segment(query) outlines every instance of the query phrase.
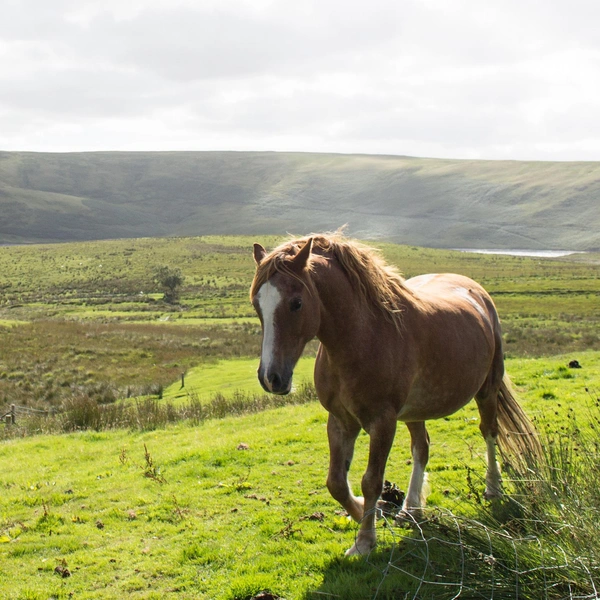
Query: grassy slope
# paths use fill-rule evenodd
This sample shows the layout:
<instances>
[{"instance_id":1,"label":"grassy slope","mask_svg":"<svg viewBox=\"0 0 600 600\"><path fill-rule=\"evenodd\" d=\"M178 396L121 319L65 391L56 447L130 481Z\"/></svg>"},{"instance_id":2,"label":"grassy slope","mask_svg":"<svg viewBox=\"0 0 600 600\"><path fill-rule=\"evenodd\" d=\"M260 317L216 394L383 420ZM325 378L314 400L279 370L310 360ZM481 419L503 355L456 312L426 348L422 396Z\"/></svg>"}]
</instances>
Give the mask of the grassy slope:
<instances>
[{"instance_id":1,"label":"grassy slope","mask_svg":"<svg viewBox=\"0 0 600 600\"><path fill-rule=\"evenodd\" d=\"M348 600L370 598L381 581L388 555L384 550L365 560L341 560L342 551L351 545L356 528L335 513L338 508L323 485L328 461L324 411L320 406L315 404L278 409L245 417L206 422L198 427L179 425L162 431L85 433L11 441L0 444L0 596L11 599L82 598L246 598L266 588L290 600L333 594ZM527 412L558 430L567 420L570 408L582 408L591 397L584 389L600 389L600 352L578 356L585 368L575 371L563 369L570 356L544 360L523 359L509 362L509 368L519 386ZM484 474L483 443L478 433L476 408L473 403L452 417L431 423L430 503L459 513L470 510L466 467L473 468L476 476ZM388 476L404 487L409 473L407 433L401 428L388 465ZM367 436L361 434L350 478L357 484L365 464ZM392 571L385 583L397 592L379 597L395 598L399 589L408 590L410 579ZM154 461L155 474L166 478L163 484L145 476L144 444ZM405 562L402 566L418 578L419 563ZM56 567L68 568L72 576L64 579L54 572ZM323 521L305 519L322 511ZM249 450L237 450L239 443L248 444ZM475 488L483 488L483 481L475 479Z\"/></svg>"},{"instance_id":2,"label":"grassy slope","mask_svg":"<svg viewBox=\"0 0 600 600\"><path fill-rule=\"evenodd\" d=\"M348 222L351 232L362 237L383 237L397 242L440 247L552 248L585 249L600 247L599 217L596 204L600 189L600 164L493 161L463 161L380 156L272 153L187 152L38 154L0 152L0 207L3 215L0 242L90 239L168 235L283 233L291 229L301 233L336 228Z\"/></svg>"},{"instance_id":3,"label":"grassy slope","mask_svg":"<svg viewBox=\"0 0 600 600\"><path fill-rule=\"evenodd\" d=\"M259 328L247 295L254 268L251 253L252 237L209 237L199 238L163 238L4 247L0 248L0 409L7 403L58 404L75 390L99 397L112 393L118 396L168 385L192 367L234 357L258 357L260 341ZM598 329L600 314L598 268L588 254L584 263L580 259L557 261L482 255L384 244L384 256L403 271L407 277L426 272L454 271L473 277L491 291L502 317L508 355L539 355L600 348ZM161 294L151 275L155 267L166 264L180 267L185 278L180 307L171 307L157 300ZM279 240L261 236L257 238L270 248ZM188 372L190 386L195 373Z\"/></svg>"},{"instance_id":4,"label":"grassy slope","mask_svg":"<svg viewBox=\"0 0 600 600\"><path fill-rule=\"evenodd\" d=\"M387 553L381 552L368 562L340 560L341 552L352 544L354 528L341 519L324 486L327 458L324 411L317 405L288 407L252 416L207 422L197 428L182 424L163 431L86 433L0 442L0 597L21 599L84 597L181 598L244 598L266 588L287 598L313 598L308 589L349 599L370 597L381 581ZM31 386L51 373L57 380L63 366L82 365L84 378L116 367L142 369L177 361L177 369L202 351L206 330L196 321L227 300L226 316L244 315L251 265L248 239L145 240L2 249L4 300L2 307L3 364L14 358L21 330L44 331L52 344L33 361ZM453 270L472 274L494 292L503 316L517 324L508 334L534 337L549 323L567 323L566 335L577 338L576 324L584 321L591 332L598 317L598 268L589 264L475 256L406 247L384 246L386 256L410 275L425 271ZM568 422L569 408L583 407L600 388L600 353L585 352L539 360L521 358L508 361L508 370L524 398L524 406L531 415L557 429ZM450 419L432 423L431 502L459 513L470 511L466 465L483 474L483 447L478 430L474 403ZM150 265L170 257L189 276L182 313L169 313L164 306L132 301L136 323L127 323L127 311L118 303L146 282ZM219 333L217 355L239 351L235 340L247 335L254 359L233 364L240 388L258 388L254 375L257 357L253 324L234 331L232 340ZM401 427L387 475L404 488L409 471L407 434ZM188 385L223 392L225 374L222 363L188 373ZM163 485L145 476L144 443L167 481ZM365 462L366 436L360 436L352 480L357 484ZM386 583L403 590L408 583L396 572ZM565 366L570 358L578 358L584 369L570 371ZM165 355L167 347L190 350L188 356ZM111 298L98 316L93 300ZM53 569L66 566L73 576L62 579ZM324 512L324 522L302 519L318 511ZM29 358L25 348L22 359L23 384ZM16 317L34 321L26 326L13 324ZM114 338L115 348L94 342ZM169 322L160 320L175 314L184 315ZM251 447L246 451L236 449L241 441ZM189 314L194 325L181 324ZM177 396L177 382L168 393ZM146 307L146 323L139 323Z\"/></svg>"},{"instance_id":5,"label":"grassy slope","mask_svg":"<svg viewBox=\"0 0 600 600\"><path fill-rule=\"evenodd\" d=\"M203 401L209 400L218 393L230 398L235 392L254 394L261 394L261 389L257 381L258 357L221 361L195 368L185 375L185 386L182 388L180 379L176 381L164 390L163 398L170 401L187 400L190 396ZM306 357L300 360L294 371L294 387L297 388L304 383L311 383L313 378L314 358Z\"/></svg>"}]
</instances>

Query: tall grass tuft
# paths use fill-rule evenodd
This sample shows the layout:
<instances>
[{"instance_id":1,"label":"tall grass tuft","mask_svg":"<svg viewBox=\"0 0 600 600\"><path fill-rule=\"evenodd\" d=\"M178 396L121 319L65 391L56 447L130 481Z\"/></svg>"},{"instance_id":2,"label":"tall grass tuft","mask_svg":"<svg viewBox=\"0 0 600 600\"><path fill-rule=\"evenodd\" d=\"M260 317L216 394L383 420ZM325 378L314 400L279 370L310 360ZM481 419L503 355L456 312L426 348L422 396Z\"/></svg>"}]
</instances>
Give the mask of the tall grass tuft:
<instances>
[{"instance_id":1,"label":"tall grass tuft","mask_svg":"<svg viewBox=\"0 0 600 600\"><path fill-rule=\"evenodd\" d=\"M405 598L517 598L525 600L600 599L600 537L597 532L600 518L600 398L592 398L589 413L579 421L572 409L566 422L547 424L540 432L542 457L537 465L523 461L506 466L505 481L510 493L487 504L478 493L471 494L472 505L463 507L465 517L439 509L428 511L426 520L414 524L409 533L397 534L392 527L384 526L382 535L392 542L384 555L378 550L368 560L383 573L375 598L396 598L398 577L403 577ZM478 484L468 480L475 490Z\"/></svg>"},{"instance_id":2,"label":"tall grass tuft","mask_svg":"<svg viewBox=\"0 0 600 600\"><path fill-rule=\"evenodd\" d=\"M600 520L600 398L589 394L591 401L588 405L588 413L584 418L578 417L572 408L568 409L566 422L544 426L541 436L544 459L537 472L514 473L515 496L524 507L530 522L528 526L532 533L546 535L563 545L582 567L589 568L590 573L594 573L600 590L600 538L597 533Z\"/></svg>"},{"instance_id":3,"label":"tall grass tuft","mask_svg":"<svg viewBox=\"0 0 600 600\"><path fill-rule=\"evenodd\" d=\"M15 426L0 427L0 438L20 437L44 433L63 433L88 430L98 431L122 428L140 431L147 431L164 428L172 423L186 421L193 425L197 425L208 419L217 419L235 415L243 415L281 406L311 402L318 399L313 385L307 383L299 387L297 391L286 396L278 396L263 394L257 395L237 391L229 398L217 392L210 401L202 403L195 394L190 394L186 402L177 404L154 398L137 399L118 403L105 404L85 394L74 395L65 400L61 408L45 417L36 416L21 418Z\"/></svg>"}]
</instances>

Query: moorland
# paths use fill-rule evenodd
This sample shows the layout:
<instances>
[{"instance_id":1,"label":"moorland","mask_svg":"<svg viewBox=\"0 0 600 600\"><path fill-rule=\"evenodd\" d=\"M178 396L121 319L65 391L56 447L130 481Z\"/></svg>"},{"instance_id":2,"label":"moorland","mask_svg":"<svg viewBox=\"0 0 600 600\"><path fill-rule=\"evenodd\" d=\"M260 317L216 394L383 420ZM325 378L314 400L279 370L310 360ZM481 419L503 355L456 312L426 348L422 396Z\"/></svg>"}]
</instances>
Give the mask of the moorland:
<instances>
[{"instance_id":1,"label":"moorland","mask_svg":"<svg viewBox=\"0 0 600 600\"><path fill-rule=\"evenodd\" d=\"M251 250L253 237L214 237L152 238L75 243L0 247L0 407L11 402L39 408L58 404L74 390L101 400L140 395L166 386L194 367L224 359L259 356L260 328L247 296L254 268ZM480 282L492 293L502 319L507 356L540 356L592 349L600 350L598 257L590 253L557 260L475 254L387 244L380 245L384 256L408 277L429 272L460 272ZM161 265L180 270L184 279L177 304L166 303L155 273ZM273 247L278 238L261 236L262 243Z\"/></svg>"},{"instance_id":2,"label":"moorland","mask_svg":"<svg viewBox=\"0 0 600 600\"><path fill-rule=\"evenodd\" d=\"M308 346L295 391L278 407L265 401L254 376L260 344L260 327L247 297L253 270L251 247L255 237L203 237L151 238L0 247L0 415L11 403L46 412L41 416L20 415L15 426L0 425L0 596L8 598L219 598L248 600L262 591L281 598L397 598L400 592L410 598L453 598L459 591L470 597L592 597L600 579L600 550L595 532L598 518L597 434L600 387L600 285L597 254L576 255L558 260L482 255L379 243L383 255L407 276L428 272L454 271L474 277L492 293L503 322L507 366L525 409L540 429L551 469L519 473L503 460L508 498L491 504L483 500L484 448L477 427L477 410L472 404L452 417L431 423L430 504L430 520L412 531L389 527L382 518L379 550L364 559L342 559L357 530L329 496L324 483L327 466L326 417L310 386L310 368L316 345ZM388 467L388 477L403 488L411 466L407 436L400 430ZM163 266L179 270L183 280L176 302L167 302L156 271ZM361 434L350 477L358 485L365 460L367 437ZM270 248L279 238L262 236L257 240ZM568 368L575 359L582 368Z\"/></svg>"},{"instance_id":3,"label":"moorland","mask_svg":"<svg viewBox=\"0 0 600 600\"><path fill-rule=\"evenodd\" d=\"M133 152L53 153L0 152L0 243L15 243L215 234L283 234L293 226L293 233L333 230L347 222L350 234L365 239L384 239L398 243L445 248L477 248L587 250L600 249L600 214L596 207L600 191L600 167L598 162L549 162L453 160L392 156L251 152Z\"/></svg>"}]
</instances>

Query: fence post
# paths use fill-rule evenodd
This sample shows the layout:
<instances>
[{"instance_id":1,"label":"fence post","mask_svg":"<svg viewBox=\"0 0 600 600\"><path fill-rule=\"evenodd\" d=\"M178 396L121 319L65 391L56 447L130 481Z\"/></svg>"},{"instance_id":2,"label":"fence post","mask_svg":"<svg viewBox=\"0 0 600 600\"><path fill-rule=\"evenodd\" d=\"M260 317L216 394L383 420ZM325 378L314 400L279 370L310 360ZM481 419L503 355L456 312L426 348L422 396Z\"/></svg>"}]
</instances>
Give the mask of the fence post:
<instances>
[{"instance_id":1,"label":"fence post","mask_svg":"<svg viewBox=\"0 0 600 600\"><path fill-rule=\"evenodd\" d=\"M11 404L10 406L11 410L10 419L11 424L14 425L16 421L15 415L16 413L14 404Z\"/></svg>"}]
</instances>

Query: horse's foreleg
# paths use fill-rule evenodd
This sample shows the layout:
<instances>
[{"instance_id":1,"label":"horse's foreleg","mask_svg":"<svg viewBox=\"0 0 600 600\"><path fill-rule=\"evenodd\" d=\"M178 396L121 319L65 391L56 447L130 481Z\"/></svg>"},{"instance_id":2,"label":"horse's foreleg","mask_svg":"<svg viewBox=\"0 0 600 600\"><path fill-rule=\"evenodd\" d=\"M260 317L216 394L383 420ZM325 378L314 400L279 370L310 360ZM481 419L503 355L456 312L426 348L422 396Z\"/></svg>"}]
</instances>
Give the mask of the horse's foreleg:
<instances>
[{"instance_id":1,"label":"horse's foreleg","mask_svg":"<svg viewBox=\"0 0 600 600\"><path fill-rule=\"evenodd\" d=\"M330 452L330 461L327 486L332 497L340 503L352 518L358 522L363 518L363 505L362 498L357 498L353 495L348 482L348 474L353 456L355 442L361 427L357 422L350 418L344 423L330 412L327 427Z\"/></svg>"},{"instance_id":2,"label":"horse's foreleg","mask_svg":"<svg viewBox=\"0 0 600 600\"><path fill-rule=\"evenodd\" d=\"M408 490L402 508L402 513L411 515L416 518L425 503L423 491L423 487L425 479L425 470L429 457L429 437L424 422L406 423L411 437L411 449L413 465Z\"/></svg>"},{"instance_id":3,"label":"horse's foreleg","mask_svg":"<svg viewBox=\"0 0 600 600\"><path fill-rule=\"evenodd\" d=\"M386 462L394 439L396 428L396 422L395 415L390 415L389 418L382 418L370 425L368 431L370 438L368 466L361 483L364 499L364 512L355 543L346 553L346 555L367 554L376 544L376 534L375 530L376 508L377 502L382 492Z\"/></svg>"}]
</instances>

